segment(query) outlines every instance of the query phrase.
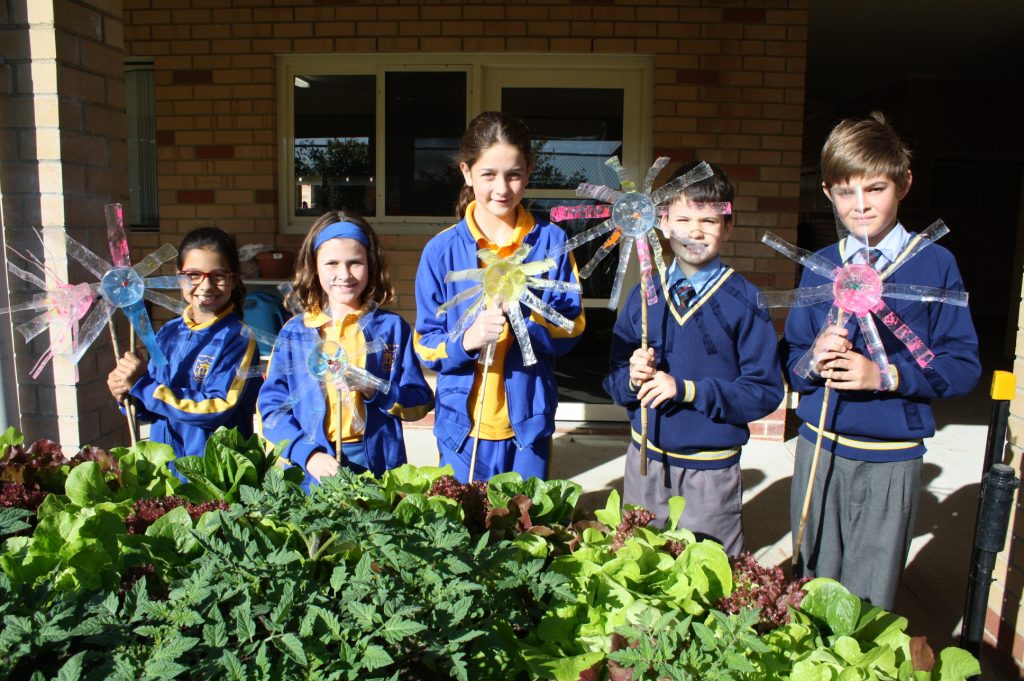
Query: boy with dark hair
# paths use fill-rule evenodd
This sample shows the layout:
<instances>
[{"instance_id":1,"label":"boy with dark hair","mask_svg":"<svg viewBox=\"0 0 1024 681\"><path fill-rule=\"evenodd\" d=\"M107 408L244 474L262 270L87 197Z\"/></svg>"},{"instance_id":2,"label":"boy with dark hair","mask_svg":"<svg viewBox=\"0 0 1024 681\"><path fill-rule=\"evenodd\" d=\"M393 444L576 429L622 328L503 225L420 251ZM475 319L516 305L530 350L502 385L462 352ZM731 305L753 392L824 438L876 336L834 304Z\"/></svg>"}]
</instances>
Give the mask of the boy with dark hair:
<instances>
[{"instance_id":1,"label":"boy with dark hair","mask_svg":"<svg viewBox=\"0 0 1024 681\"><path fill-rule=\"evenodd\" d=\"M889 610L908 554L918 503L924 438L934 435L935 427L930 400L962 395L973 389L980 375L976 334L966 307L894 299L889 305L935 355L924 368L892 333L881 331L893 386L884 391L881 370L871 359L858 325L841 323L825 327L829 304L795 308L788 315L781 353L788 380L801 397L797 412L801 420L790 508L795 545L807 484L814 486L796 573L837 579L858 596ZM915 236L899 223L896 209L911 187L910 151L879 113L867 119L842 121L831 132L821 152L822 188L832 203L837 218L852 235L819 253L839 267L850 261L884 271ZM946 248L932 244L901 265L885 282L910 284L962 291L964 287L953 256ZM814 482L809 480L826 387L832 391L821 435L822 445ZM814 365L810 376L803 378L793 369L812 346ZM808 268L804 272L799 287L814 287L828 282Z\"/></svg>"},{"instance_id":2,"label":"boy with dark hair","mask_svg":"<svg viewBox=\"0 0 1024 681\"><path fill-rule=\"evenodd\" d=\"M719 259L720 248L730 238L734 224L732 182L720 167L712 165L713 176L684 188L671 203L659 227L669 239L674 258L666 275L657 285L658 302L649 306L649 348L641 348L642 297L639 286L633 289L614 329L609 373L603 384L616 403L627 408L634 432L626 456L623 502L645 507L663 520L668 520L668 499L682 495L687 502L680 523L701 538L711 538L723 544L726 552L735 557L743 547L740 449L749 439L748 423L771 413L782 401L783 387L776 354L777 336L768 314L756 306L757 289ZM642 409L651 409L648 430L648 474L642 477L639 472ZM675 178L697 166L694 162L676 171Z\"/></svg>"}]
</instances>

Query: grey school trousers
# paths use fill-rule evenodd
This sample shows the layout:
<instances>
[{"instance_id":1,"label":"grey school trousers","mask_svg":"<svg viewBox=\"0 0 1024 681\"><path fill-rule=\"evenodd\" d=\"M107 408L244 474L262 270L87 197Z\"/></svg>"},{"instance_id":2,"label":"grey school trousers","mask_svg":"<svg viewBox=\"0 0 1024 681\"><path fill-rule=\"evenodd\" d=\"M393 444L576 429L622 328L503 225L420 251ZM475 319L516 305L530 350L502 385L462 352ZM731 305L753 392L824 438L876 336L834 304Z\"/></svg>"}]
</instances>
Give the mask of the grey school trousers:
<instances>
[{"instance_id":1,"label":"grey school trousers","mask_svg":"<svg viewBox=\"0 0 1024 681\"><path fill-rule=\"evenodd\" d=\"M886 610L892 609L897 588L909 551L920 493L922 459L887 463L870 463L841 458L822 449L796 574L811 577L828 577L838 580L853 593ZM792 481L790 512L794 547L815 444L800 436L797 444L795 469Z\"/></svg>"},{"instance_id":2,"label":"grey school trousers","mask_svg":"<svg viewBox=\"0 0 1024 681\"><path fill-rule=\"evenodd\" d=\"M686 503L679 525L694 532L698 540L709 538L721 543L727 554L736 557L743 547L742 506L742 478L739 464L717 470L697 470L668 465L658 460L649 458L647 476L641 476L639 472L639 449L635 442L630 444L626 454L626 466L624 478L623 502L642 506L655 514L656 519L651 526L662 527L669 517L668 500L673 496L682 496Z\"/></svg>"}]
</instances>

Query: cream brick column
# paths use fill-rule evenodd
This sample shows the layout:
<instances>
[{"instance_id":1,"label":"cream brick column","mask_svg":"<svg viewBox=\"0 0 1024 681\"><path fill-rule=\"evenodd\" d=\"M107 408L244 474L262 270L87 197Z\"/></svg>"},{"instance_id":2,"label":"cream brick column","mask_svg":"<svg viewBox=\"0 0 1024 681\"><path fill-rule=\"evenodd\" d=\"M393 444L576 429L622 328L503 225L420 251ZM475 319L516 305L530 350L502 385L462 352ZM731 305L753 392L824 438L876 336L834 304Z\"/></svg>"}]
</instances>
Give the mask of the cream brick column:
<instances>
[{"instance_id":1,"label":"cream brick column","mask_svg":"<svg viewBox=\"0 0 1024 681\"><path fill-rule=\"evenodd\" d=\"M67 260L62 235L63 229L100 254L107 255L103 204L127 200L127 160L124 127L123 34L120 3L58 3L51 0L30 0L8 3L2 21L6 48L3 67L4 106L0 111L0 197L3 207L3 234L5 244L43 256L52 275L71 284L96 279ZM19 425L29 439L50 438L71 449L87 443L108 446L128 441L121 418L105 388L105 376L114 363L108 336L101 337L80 364L77 384L74 366L58 360L35 381L28 374L38 355L63 334L43 334L29 346L17 335L13 341L15 377L5 376L5 382L17 381ZM38 293L33 287L8 276L6 285L16 293ZM43 227L46 256L32 230ZM15 323L30 317L24 312ZM66 337L61 351L70 348Z\"/></svg>"}]
</instances>

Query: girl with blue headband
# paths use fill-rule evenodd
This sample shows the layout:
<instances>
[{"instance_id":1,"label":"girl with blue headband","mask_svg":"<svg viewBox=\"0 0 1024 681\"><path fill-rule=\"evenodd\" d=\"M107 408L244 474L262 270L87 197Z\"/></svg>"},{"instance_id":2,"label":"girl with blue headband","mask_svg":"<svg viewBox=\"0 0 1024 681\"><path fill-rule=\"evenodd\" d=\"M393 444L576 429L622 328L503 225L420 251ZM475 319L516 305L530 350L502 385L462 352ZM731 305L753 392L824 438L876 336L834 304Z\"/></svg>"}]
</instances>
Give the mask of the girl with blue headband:
<instances>
[{"instance_id":1,"label":"girl with blue headband","mask_svg":"<svg viewBox=\"0 0 1024 681\"><path fill-rule=\"evenodd\" d=\"M275 443L288 440L280 455L307 472L305 487L337 472L342 464L358 472L369 470L377 475L406 462L401 420L420 420L433 406L433 396L413 352L410 326L396 313L379 309L396 299L376 233L364 219L333 210L318 218L300 248L292 286L294 299L305 312L286 322L278 338L257 406L266 438ZM333 381L322 381L305 369L312 353L326 341L341 347L346 361L380 380L381 390L371 385L355 384L344 409L337 408L346 397ZM382 347L370 352L367 347Z\"/></svg>"}]
</instances>

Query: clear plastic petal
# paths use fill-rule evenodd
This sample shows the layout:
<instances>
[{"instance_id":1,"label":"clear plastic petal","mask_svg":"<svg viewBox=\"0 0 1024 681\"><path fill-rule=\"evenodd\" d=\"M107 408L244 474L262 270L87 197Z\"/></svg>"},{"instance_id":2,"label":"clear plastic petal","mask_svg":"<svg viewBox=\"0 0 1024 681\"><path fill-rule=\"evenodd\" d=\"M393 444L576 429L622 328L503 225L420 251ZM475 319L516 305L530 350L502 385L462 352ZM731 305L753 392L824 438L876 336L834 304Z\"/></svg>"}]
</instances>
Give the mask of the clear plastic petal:
<instances>
[{"instance_id":1,"label":"clear plastic petal","mask_svg":"<svg viewBox=\"0 0 1024 681\"><path fill-rule=\"evenodd\" d=\"M889 362L880 337L871 315L865 314L856 316L869 355L880 371L881 383L880 390L891 390L894 386L894 379L889 369Z\"/></svg>"},{"instance_id":2,"label":"clear plastic petal","mask_svg":"<svg viewBox=\"0 0 1024 681\"><path fill-rule=\"evenodd\" d=\"M7 267L10 272L23 280L34 285L43 290L47 290L47 285L45 281L37 275L21 268L9 260L7 261Z\"/></svg>"},{"instance_id":3,"label":"clear plastic petal","mask_svg":"<svg viewBox=\"0 0 1024 681\"><path fill-rule=\"evenodd\" d=\"M48 309L52 304L52 299L49 293L35 294L27 301L4 308L0 308L0 314L18 312L30 310Z\"/></svg>"},{"instance_id":4,"label":"clear plastic petal","mask_svg":"<svg viewBox=\"0 0 1024 681\"><path fill-rule=\"evenodd\" d=\"M27 322L18 325L15 328L24 338L26 342L29 342L41 333L49 328L50 322L50 318L48 314L44 313Z\"/></svg>"},{"instance_id":5,"label":"clear plastic petal","mask_svg":"<svg viewBox=\"0 0 1024 681\"><path fill-rule=\"evenodd\" d=\"M163 244L157 250L152 252L147 255L134 266L135 271L141 276L144 277L155 271L166 262L173 259L177 256L177 250L172 244Z\"/></svg>"},{"instance_id":6,"label":"clear plastic petal","mask_svg":"<svg viewBox=\"0 0 1024 681\"><path fill-rule=\"evenodd\" d=\"M619 258L614 277L613 286L609 298L608 309L616 309L618 305L618 301L621 293L625 272L628 267L629 260L633 245L633 239L628 237L623 237L623 242L619 252Z\"/></svg>"},{"instance_id":7,"label":"clear plastic petal","mask_svg":"<svg viewBox=\"0 0 1024 681\"><path fill-rule=\"evenodd\" d=\"M69 235L64 234L68 254L82 265L88 271L99 279L102 279L105 274L113 267L87 248Z\"/></svg>"},{"instance_id":8,"label":"clear plastic petal","mask_svg":"<svg viewBox=\"0 0 1024 681\"><path fill-rule=\"evenodd\" d=\"M553 258L546 258L545 259L534 261L520 265L520 270L522 274L528 277L533 276L555 269L557 264Z\"/></svg>"},{"instance_id":9,"label":"clear plastic petal","mask_svg":"<svg viewBox=\"0 0 1024 681\"><path fill-rule=\"evenodd\" d=\"M183 300L170 297L161 293L147 289L143 293L144 298L173 312L178 315L183 314L188 306Z\"/></svg>"},{"instance_id":10,"label":"clear plastic petal","mask_svg":"<svg viewBox=\"0 0 1024 681\"><path fill-rule=\"evenodd\" d=\"M666 282L667 278L667 268L664 257L664 254L660 239L655 231L648 235L648 237L651 248L654 263L658 269L661 280Z\"/></svg>"},{"instance_id":11,"label":"clear plastic petal","mask_svg":"<svg viewBox=\"0 0 1024 681\"><path fill-rule=\"evenodd\" d=\"M594 227L579 233L570 238L560 246L550 250L545 254L547 257L556 258L570 251L583 244L611 231L617 227L611 220L607 220Z\"/></svg>"},{"instance_id":12,"label":"clear plastic petal","mask_svg":"<svg viewBox=\"0 0 1024 681\"><path fill-rule=\"evenodd\" d=\"M643 185L643 193L650 194L655 180L661 171L669 162L671 158L662 156L656 159L649 169L645 177Z\"/></svg>"},{"instance_id":13,"label":"clear plastic petal","mask_svg":"<svg viewBox=\"0 0 1024 681\"><path fill-rule=\"evenodd\" d=\"M144 283L147 289L180 289L181 287L180 281L177 275L166 275L168 276L148 277L144 279Z\"/></svg>"},{"instance_id":14,"label":"clear plastic petal","mask_svg":"<svg viewBox=\"0 0 1024 681\"><path fill-rule=\"evenodd\" d=\"M482 281L485 273L485 268L477 268L447 272L444 278L444 283L450 283L464 281Z\"/></svg>"},{"instance_id":15,"label":"clear plastic petal","mask_svg":"<svg viewBox=\"0 0 1024 681\"><path fill-rule=\"evenodd\" d=\"M885 283L883 287L883 296L896 299L927 302L947 303L967 308L969 296L968 292L910 284Z\"/></svg>"},{"instance_id":16,"label":"clear plastic petal","mask_svg":"<svg viewBox=\"0 0 1024 681\"><path fill-rule=\"evenodd\" d=\"M104 205L109 249L112 257L112 261L115 267L131 267L129 249L123 226L123 210L120 203Z\"/></svg>"},{"instance_id":17,"label":"clear plastic petal","mask_svg":"<svg viewBox=\"0 0 1024 681\"><path fill-rule=\"evenodd\" d=\"M482 285L475 285L457 294L437 307L435 314L438 317L444 316L448 310L453 308L481 293L483 289Z\"/></svg>"},{"instance_id":18,"label":"clear plastic petal","mask_svg":"<svg viewBox=\"0 0 1024 681\"><path fill-rule=\"evenodd\" d=\"M449 332L448 339L454 342L458 340L469 326L475 321L476 317L485 307L485 303L482 298L478 302L468 307L464 313Z\"/></svg>"},{"instance_id":19,"label":"clear plastic petal","mask_svg":"<svg viewBox=\"0 0 1024 681\"><path fill-rule=\"evenodd\" d=\"M88 349L105 327L116 308L100 297L83 322L79 332L78 344L71 359L72 363L77 365Z\"/></svg>"},{"instance_id":20,"label":"clear plastic petal","mask_svg":"<svg viewBox=\"0 0 1024 681\"><path fill-rule=\"evenodd\" d=\"M576 190L576 196L583 198L588 198L612 204L624 193L603 185L597 185L590 183L581 183Z\"/></svg>"},{"instance_id":21,"label":"clear plastic petal","mask_svg":"<svg viewBox=\"0 0 1024 681\"><path fill-rule=\"evenodd\" d=\"M366 340L362 348L362 354L365 356L377 353L385 349L387 345L382 339L376 338L374 339Z\"/></svg>"},{"instance_id":22,"label":"clear plastic petal","mask_svg":"<svg viewBox=\"0 0 1024 681\"><path fill-rule=\"evenodd\" d=\"M933 353L919 336L883 302L874 312L882 322L907 348L919 366L926 367L935 357Z\"/></svg>"},{"instance_id":23,"label":"clear plastic petal","mask_svg":"<svg viewBox=\"0 0 1024 681\"><path fill-rule=\"evenodd\" d=\"M802 378L808 378L812 372L817 359L814 355L814 350L819 340L825 333L828 327L836 325L840 318L840 312L838 307L833 305L830 309L826 319L823 324L810 348L806 351L794 365L793 373Z\"/></svg>"},{"instance_id":24,"label":"clear plastic petal","mask_svg":"<svg viewBox=\"0 0 1024 681\"><path fill-rule=\"evenodd\" d=\"M835 278L838 266L822 256L791 244L770 232L766 232L762 238L762 242L785 256L810 269L821 276L831 280Z\"/></svg>"},{"instance_id":25,"label":"clear plastic petal","mask_svg":"<svg viewBox=\"0 0 1024 681\"><path fill-rule=\"evenodd\" d=\"M528 291L524 291L521 298L521 302L536 312L549 321L566 330L571 332L574 327L573 322L560 313L547 303L540 298Z\"/></svg>"},{"instance_id":26,"label":"clear plastic petal","mask_svg":"<svg viewBox=\"0 0 1024 681\"><path fill-rule=\"evenodd\" d=\"M651 194L651 199L655 205L660 204L674 196L679 190L692 184L711 177L713 173L709 165L705 162L701 162L700 164L681 176L668 182Z\"/></svg>"},{"instance_id":27,"label":"clear plastic petal","mask_svg":"<svg viewBox=\"0 0 1024 681\"><path fill-rule=\"evenodd\" d=\"M579 278L587 278L596 268L599 264L618 243L624 236L620 230L616 229L594 255L591 259L579 272Z\"/></svg>"},{"instance_id":28,"label":"clear plastic petal","mask_svg":"<svg viewBox=\"0 0 1024 681\"><path fill-rule=\"evenodd\" d=\"M760 291L757 296L758 306L762 308L787 307L798 307L812 305L833 300L834 296L832 284L827 283L814 287L806 287L783 291Z\"/></svg>"},{"instance_id":29,"label":"clear plastic petal","mask_svg":"<svg viewBox=\"0 0 1024 681\"><path fill-rule=\"evenodd\" d=\"M520 308L518 305L511 305L506 313L511 327L519 344L523 359L524 365L529 366L535 364L537 360L533 350L527 327Z\"/></svg>"},{"instance_id":30,"label":"clear plastic petal","mask_svg":"<svg viewBox=\"0 0 1024 681\"><path fill-rule=\"evenodd\" d=\"M636 191L636 185L627 172L621 165L619 158L616 155L606 160L605 164L615 171L618 177L620 184L620 189L624 192L631 192Z\"/></svg>"},{"instance_id":31,"label":"clear plastic petal","mask_svg":"<svg viewBox=\"0 0 1024 681\"><path fill-rule=\"evenodd\" d=\"M380 378L372 374L364 368L351 366L346 369L345 378L351 385L366 387L372 387L381 392L386 393L390 391L390 381L386 379Z\"/></svg>"},{"instance_id":32,"label":"clear plastic petal","mask_svg":"<svg viewBox=\"0 0 1024 681\"><path fill-rule=\"evenodd\" d=\"M912 238L892 263L886 268L882 274L883 279L889 277L900 267L923 249L949 232L949 229L941 219L934 222L927 228Z\"/></svg>"},{"instance_id":33,"label":"clear plastic petal","mask_svg":"<svg viewBox=\"0 0 1024 681\"><path fill-rule=\"evenodd\" d=\"M548 279L537 277L532 277L528 280L527 287L540 290L549 290L557 292L569 292L582 293L582 286L577 282L571 282L555 279Z\"/></svg>"}]
</instances>

